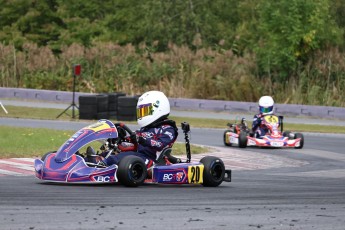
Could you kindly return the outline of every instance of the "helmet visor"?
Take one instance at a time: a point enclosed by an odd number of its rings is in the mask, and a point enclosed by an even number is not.
[[[261,106],[259,107],[260,113],[269,113],[273,111],[273,106],[267,107],[263,107]]]
[[[148,103],[150,104],[139,105],[141,106],[137,107],[136,111],[137,119],[144,118],[142,117],[148,116],[153,114],[153,108],[152,103]]]

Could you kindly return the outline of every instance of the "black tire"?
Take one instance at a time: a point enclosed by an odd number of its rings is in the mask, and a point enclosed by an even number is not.
[[[84,119],[89,120],[96,119],[97,117],[97,97],[96,95],[92,95],[90,96],[79,96],[79,119]]]
[[[115,113],[118,109],[118,107],[117,103],[112,103],[114,102],[110,103],[109,101],[108,108],[109,113],[111,111],[115,111]]]
[[[224,164],[222,160],[216,157],[210,156],[205,156],[207,157],[203,157],[200,161],[204,166],[203,179],[203,186],[208,187],[215,187],[219,186],[222,182],[224,178],[225,172],[225,168]]]
[[[118,110],[120,110],[119,107],[133,107],[135,108],[137,104],[138,100],[138,98],[134,96],[135,97],[131,96],[119,96],[118,99]]]
[[[82,113],[97,113],[97,105],[95,105],[97,104],[91,105],[85,104],[87,105],[81,104],[79,107],[79,112]]]
[[[116,103],[117,105],[118,97],[120,96],[124,96],[127,94],[120,92],[116,92],[118,93],[110,93],[108,94],[109,102],[110,103]]]
[[[43,161],[44,161],[49,154],[57,152],[55,151],[51,151],[46,153],[41,157],[42,162]]]
[[[134,156],[126,156],[119,162],[117,174],[119,182],[123,185],[129,187],[136,187],[143,184],[145,180],[147,177],[147,170],[146,166],[144,162],[140,157]]]
[[[98,112],[97,114],[97,118],[98,120],[101,119],[109,119],[109,115],[108,112]]]
[[[112,93],[108,94],[108,112],[116,112],[117,114],[118,108],[118,97],[122,96],[126,96],[126,94],[121,92],[117,92],[119,93]]]
[[[246,148],[247,146],[247,142],[248,138],[247,137],[247,133],[243,131],[241,131],[238,138],[238,142],[239,148]]]
[[[90,120],[98,119],[97,118],[97,112],[91,113],[81,113],[80,111],[79,118],[79,119]]]
[[[100,94],[101,95],[97,95],[97,112],[107,112],[108,110],[108,95]]]
[[[119,108],[118,113],[119,115],[128,116],[132,116],[136,117],[136,107],[117,107]]]
[[[295,139],[300,138],[301,138],[300,142],[300,146],[298,147],[294,147],[297,149],[302,149],[304,145],[304,137],[302,133],[296,133],[295,135]]]
[[[226,143],[226,135],[228,132],[232,132],[229,130],[225,130],[223,136],[223,142],[225,146],[232,146],[232,144],[230,143]]]
[[[136,107],[138,99],[137,97],[124,96],[120,96],[119,98],[118,96],[118,110],[117,112],[118,116],[118,120],[129,121],[135,121],[136,119]]]
[[[115,111],[109,111],[108,115],[109,113],[109,119],[115,119],[116,121],[117,117],[117,112]]]
[[[120,121],[134,121],[138,120],[136,118],[136,116],[123,115],[119,115],[118,113],[117,118],[117,120]]]
[[[79,96],[79,104],[90,105],[97,104],[97,96],[95,95],[91,95],[89,96]]]

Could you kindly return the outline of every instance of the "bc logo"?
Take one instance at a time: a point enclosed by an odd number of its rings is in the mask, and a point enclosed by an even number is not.
[[[110,182],[110,176],[96,176],[95,178],[96,182]]]

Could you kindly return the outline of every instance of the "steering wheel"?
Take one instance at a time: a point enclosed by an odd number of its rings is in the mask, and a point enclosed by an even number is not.
[[[116,123],[114,124],[118,131],[118,136],[122,143],[122,141],[126,141],[126,138],[129,136],[132,143],[136,143],[136,136],[135,132],[132,131],[128,126],[123,123]],[[128,134],[130,135],[127,135]]]

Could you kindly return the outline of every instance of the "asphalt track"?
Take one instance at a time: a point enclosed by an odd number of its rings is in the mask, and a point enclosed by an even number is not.
[[[210,145],[214,148],[210,154],[220,156],[228,168],[233,168],[233,181],[214,188],[205,188],[201,186],[180,186],[146,185],[136,188],[128,188],[118,185],[89,186],[83,185],[60,185],[43,183],[32,176],[8,176],[0,177],[0,229],[323,229],[345,229],[345,172],[344,135],[305,134],[305,147],[301,149],[266,149],[248,148],[243,150],[233,147],[224,147],[222,143],[223,129],[202,129],[192,128],[192,144]],[[25,120],[1,118],[0,124],[23,126],[78,129],[88,123],[73,122]],[[183,141],[181,134],[178,141]],[[194,156],[195,161],[201,156]]]

